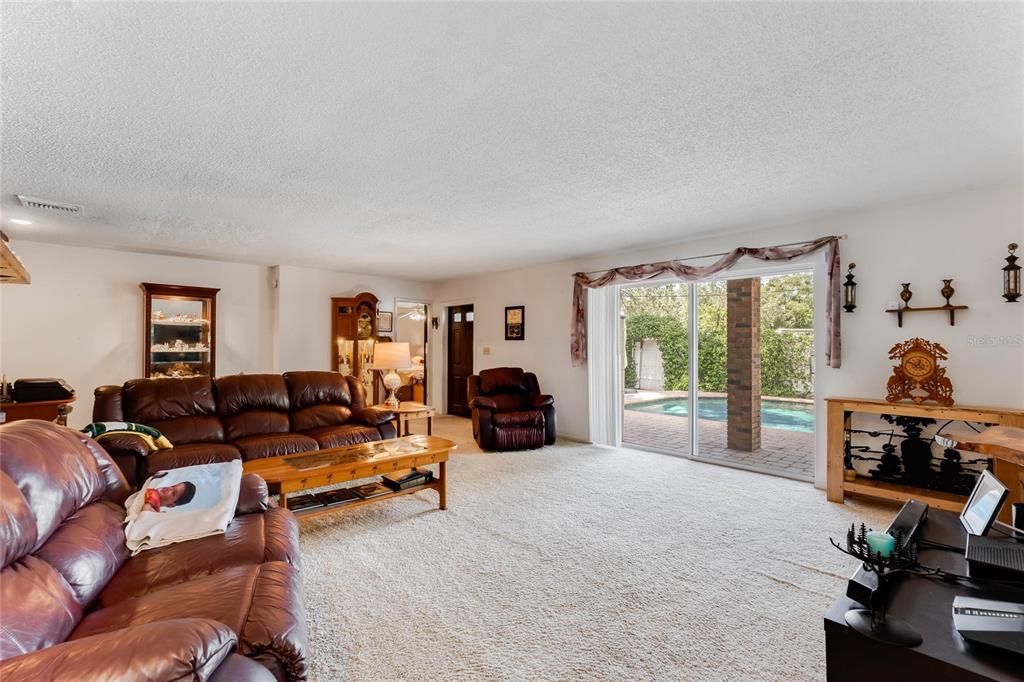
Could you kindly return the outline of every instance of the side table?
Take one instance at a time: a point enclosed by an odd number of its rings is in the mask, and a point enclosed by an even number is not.
[[[399,437],[410,435],[409,425],[412,420],[425,418],[427,421],[427,435],[432,435],[432,421],[434,414],[434,408],[425,404],[409,401],[400,402],[399,408],[395,409],[385,404],[380,404],[375,407],[391,410],[395,415],[395,420],[397,432]]]
[[[67,416],[73,409],[71,403],[75,401],[75,396],[69,398],[47,401],[23,402],[0,402],[0,410],[4,415],[3,421],[9,422],[28,419],[40,419],[55,422],[63,426],[67,426]]]

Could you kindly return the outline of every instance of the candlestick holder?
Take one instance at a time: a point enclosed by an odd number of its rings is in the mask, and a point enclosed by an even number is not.
[[[846,624],[861,634],[874,640],[897,646],[911,647],[919,645],[924,639],[908,622],[887,616],[887,604],[892,581],[896,574],[916,568],[918,564],[916,543],[906,542],[903,533],[898,530],[894,533],[895,543],[894,549],[886,555],[873,550],[867,541],[868,530],[864,524],[852,524],[847,533],[845,548],[830,537],[829,542],[839,550],[861,561],[865,571],[876,573],[878,586],[873,592],[867,608],[850,609],[845,615]]]

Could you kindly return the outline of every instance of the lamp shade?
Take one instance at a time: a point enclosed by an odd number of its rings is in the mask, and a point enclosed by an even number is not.
[[[405,369],[412,366],[410,350],[410,344],[406,342],[382,342],[375,344],[372,369],[385,370]]]

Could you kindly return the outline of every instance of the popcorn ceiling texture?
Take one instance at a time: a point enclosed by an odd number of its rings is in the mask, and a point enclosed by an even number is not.
[[[1022,4],[949,3],[507,4],[193,3],[3,3],[2,11],[3,216],[32,218],[32,227],[4,224],[11,237],[367,272],[399,270],[405,278],[433,279],[594,253],[844,209],[1010,177],[1022,173]],[[15,192],[86,205],[87,216],[76,218],[33,212],[16,205]]]

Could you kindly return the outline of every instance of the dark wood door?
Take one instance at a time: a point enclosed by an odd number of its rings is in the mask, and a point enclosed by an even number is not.
[[[465,417],[471,416],[467,398],[467,380],[473,373],[473,305],[449,306],[448,343],[448,386],[447,413]]]

